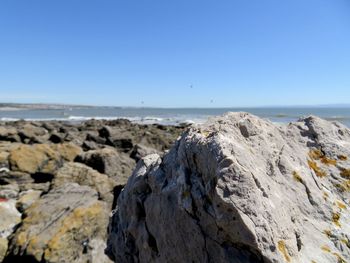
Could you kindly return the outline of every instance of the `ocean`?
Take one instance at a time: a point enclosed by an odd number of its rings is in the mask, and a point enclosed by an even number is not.
[[[120,107],[67,107],[47,109],[35,109],[7,108],[0,108],[0,121],[14,121],[22,119],[27,120],[57,120],[77,122],[92,119],[110,119],[125,118],[134,122],[148,124],[156,123],[170,125],[176,125],[182,123],[199,123],[203,122],[212,116],[219,115],[231,111],[243,111],[251,113],[263,118],[269,119],[273,122],[280,123],[287,123],[298,119],[304,116],[315,115],[331,121],[338,121],[350,127],[350,107],[307,107],[301,108],[293,107],[285,108],[281,107],[247,108],[142,108]]]

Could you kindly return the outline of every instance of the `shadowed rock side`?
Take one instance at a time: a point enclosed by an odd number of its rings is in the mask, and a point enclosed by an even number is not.
[[[111,258],[116,262],[287,262],[318,262],[350,262],[350,216],[349,212],[350,172],[350,130],[338,123],[332,123],[312,116],[286,126],[280,126],[246,113],[230,113],[220,117],[211,119],[205,124],[188,129],[168,154],[161,158],[156,154],[150,155],[141,160],[118,199],[118,207],[110,223],[108,246],[107,250]]]

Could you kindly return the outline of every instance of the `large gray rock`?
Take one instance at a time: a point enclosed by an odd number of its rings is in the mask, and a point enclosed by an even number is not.
[[[215,118],[202,125],[190,128],[163,159],[156,155],[149,155],[139,162],[134,172],[118,199],[118,206],[110,224],[108,252],[115,262],[294,262],[345,262],[350,259],[350,216],[349,212],[350,182],[350,130],[338,123],[331,123],[313,116],[285,126],[279,126],[246,113],[229,113],[221,117]]]

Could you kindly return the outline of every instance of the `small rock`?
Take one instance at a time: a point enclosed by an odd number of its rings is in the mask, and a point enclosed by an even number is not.
[[[142,158],[150,154],[158,153],[159,155],[159,152],[155,149],[147,147],[141,144],[136,144],[133,149],[130,155],[130,157],[136,161],[137,162]]]
[[[42,193],[41,191],[33,190],[29,190],[21,193],[19,199],[16,204],[17,209],[22,212],[26,210],[31,205],[40,198],[41,193]]]
[[[6,238],[12,234],[15,229],[15,228],[21,221],[21,215],[17,209],[16,208],[15,204],[16,204],[15,200],[0,199],[0,238]]]
[[[125,184],[133,169],[136,163],[126,155],[122,153],[118,153],[115,149],[109,148],[105,148],[98,150],[94,150],[83,153],[76,158],[75,161],[83,163],[91,167],[99,172],[107,175],[113,178],[116,182],[116,184],[121,185]]]

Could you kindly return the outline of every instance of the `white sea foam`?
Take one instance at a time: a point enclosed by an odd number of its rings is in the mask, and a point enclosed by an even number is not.
[[[16,118],[2,117],[4,118],[0,118],[0,120],[6,122],[17,121],[20,119]]]

